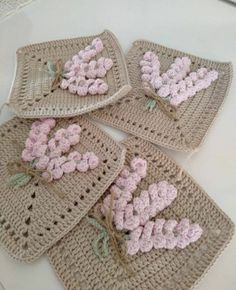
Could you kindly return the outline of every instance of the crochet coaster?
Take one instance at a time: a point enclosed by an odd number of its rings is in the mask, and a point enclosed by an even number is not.
[[[136,41],[128,53],[127,58],[127,64],[133,90],[124,98],[120,100],[114,105],[110,105],[91,114],[94,118],[132,134],[145,139],[159,145],[173,149],[187,152],[199,147],[215,117],[220,108],[229,88],[232,76],[232,67],[230,63],[217,62],[204,59],[146,41]],[[176,57],[188,56],[192,62],[191,71],[196,71],[198,68],[203,67],[216,70],[218,73],[218,79],[211,84],[208,88],[200,91],[177,107],[176,114],[176,118],[172,119],[157,106],[150,112],[145,109],[148,99],[143,90],[137,89],[142,87],[141,72],[140,62],[147,51],[153,51],[158,57],[160,62],[160,66],[161,73],[165,72]]]
[[[182,290],[192,288],[214,262],[216,258],[228,243],[232,236],[234,227],[231,221],[187,173],[183,173],[182,179],[178,181],[176,177],[180,169],[178,165],[154,145],[136,137],[131,137],[124,142],[127,148],[126,163],[128,164],[135,157],[140,157],[147,160],[147,175],[138,186],[135,196],[154,182],[164,179],[177,188],[178,192],[177,197],[168,208],[158,214],[158,218],[177,219],[188,217],[192,222],[197,223],[204,229],[201,238],[184,249],[175,249],[171,250],[161,249],[154,249],[147,253],[138,253],[132,256],[127,256],[128,265],[134,274],[130,277],[125,268],[118,263],[113,248],[109,246],[109,255],[100,259],[93,252],[93,242],[98,236],[98,231],[88,223],[87,219],[83,218],[80,223],[72,231],[49,250],[48,255],[52,265],[67,290],[90,289],[137,289]]]
[[[107,105],[118,100],[125,95],[131,89],[130,85],[125,61],[122,50],[115,36],[110,31],[106,31],[96,36],[82,37],[71,39],[59,40],[30,45],[17,49],[17,66],[15,79],[11,93],[9,105],[19,117],[27,118],[52,117],[64,117],[73,116],[85,113]],[[55,88],[51,88],[52,81],[48,71],[48,62],[55,64],[60,59],[63,64],[70,60],[76,54],[90,44],[97,36],[101,39],[104,49],[93,59],[96,60],[100,57],[110,58],[113,63],[112,67],[103,79],[108,84],[108,91],[102,95],[96,94],[94,95],[80,96],[71,93],[67,90],[62,89],[58,86]]]
[[[22,187],[10,187],[6,184],[10,176],[7,168],[7,164],[12,161],[19,159],[22,151],[18,152],[19,147],[23,147],[33,121],[16,118],[14,118],[0,127],[0,144],[1,148],[0,153],[0,242],[13,258],[29,262],[34,260],[40,256],[57,241],[60,239],[74,227],[97,201],[118,174],[123,166],[125,155],[125,149],[119,144],[114,141],[101,130],[83,116],[66,119],[58,119],[54,132],[60,128],[64,128],[71,124],[79,124],[82,128],[80,141],[77,145],[73,146],[72,151],[77,150],[82,153],[89,151],[93,151],[99,159],[99,163],[98,167],[87,172],[79,172],[67,173],[59,180],[55,180],[46,184],[36,177],[33,177],[27,184]],[[62,198],[59,193],[63,194]]]

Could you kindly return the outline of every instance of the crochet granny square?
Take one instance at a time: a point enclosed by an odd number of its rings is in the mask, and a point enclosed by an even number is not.
[[[177,248],[171,249],[155,249],[130,256],[126,256],[129,269],[134,273],[130,276],[129,272],[118,262],[116,254],[109,239],[109,253],[106,257],[98,258],[94,251],[94,241],[98,241],[99,233],[99,228],[92,227],[87,218],[83,218],[79,224],[66,236],[51,248],[48,252],[50,261],[67,290],[90,289],[132,289],[183,290],[191,288],[197,283],[231,239],[233,232],[233,225],[231,221],[218,207],[212,200],[187,173],[183,173],[181,181],[176,178],[180,168],[177,164],[155,146],[137,137],[132,137],[123,142],[127,149],[126,162],[127,166],[134,157],[140,157],[147,161],[147,175],[139,184],[133,195],[137,196],[154,182],[165,180],[177,189],[177,196],[169,206],[158,214],[157,218],[176,219],[188,218],[193,222],[199,224],[203,231],[200,239],[183,249]]]
[[[19,117],[27,118],[52,117],[66,117],[78,115],[88,112],[107,105],[123,97],[131,89],[130,85],[125,61],[122,50],[115,36],[110,31],[105,31],[99,35],[52,41],[25,46],[17,50],[17,65],[15,78],[10,96],[9,105]],[[66,81],[60,83],[60,79],[62,75],[66,77]],[[60,72],[56,73],[60,68],[66,70]],[[80,77],[74,77],[77,73]]]
[[[123,166],[125,155],[125,151],[124,147],[114,141],[101,130],[85,118],[81,116],[67,119],[58,119],[53,132],[66,127],[71,124],[78,124],[81,128],[80,139],[79,143],[72,147],[70,151],[76,150],[82,154],[87,151],[93,151],[99,159],[99,163],[96,168],[85,172],[75,171],[71,173],[65,173],[60,179],[49,182],[44,182],[38,177],[32,177],[28,183],[21,187],[9,186],[8,181],[11,175],[8,167],[9,163],[19,160],[21,156],[22,149],[28,136],[32,121],[18,118],[14,118],[0,127],[0,144],[1,148],[0,153],[0,243],[8,252],[13,257],[17,259],[30,262],[34,260],[40,256],[74,227],[97,201],[118,174]]]
[[[206,134],[222,104],[230,85],[232,76],[232,67],[230,63],[217,62],[204,59],[191,55],[150,42],[146,41],[135,41],[127,56],[127,64],[133,90],[124,98],[120,100],[114,105],[110,105],[105,108],[100,109],[92,113],[92,117],[96,119],[154,143],[171,149],[183,151],[190,151],[200,146]],[[143,80],[148,80],[147,74],[142,77],[142,73],[152,73],[152,76],[162,74],[163,79],[171,77],[174,72],[175,77],[183,77],[183,73],[189,72],[193,79],[197,76],[195,72],[199,71],[199,75],[211,70],[215,73],[213,77],[218,77],[212,83],[208,82],[208,87],[203,89],[207,84],[198,82],[199,89],[189,90],[189,93],[195,94],[188,98],[184,95],[185,101],[181,102],[176,108],[169,107],[171,115],[175,109],[175,118],[170,118],[161,108],[158,104],[151,112],[145,108],[150,97],[143,90]],[[167,97],[166,86],[157,92]],[[180,68],[182,59],[187,60],[191,65],[184,63],[185,67]],[[151,54],[157,55],[158,61],[149,58]],[[156,87],[160,78],[154,79]],[[192,80],[188,76],[187,80],[192,84]],[[152,60],[152,68],[148,66]],[[180,73],[177,76],[174,69]],[[177,102],[178,98],[171,100]],[[184,71],[187,64],[187,72]],[[176,86],[171,89],[175,90]],[[147,52],[151,52],[149,56]],[[186,85],[179,83],[178,85]]]

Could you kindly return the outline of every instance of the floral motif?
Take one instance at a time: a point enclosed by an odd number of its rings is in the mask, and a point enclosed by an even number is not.
[[[174,62],[166,72],[160,74],[160,63],[158,57],[155,53],[149,51],[144,54],[143,58],[140,62],[142,76],[141,77],[143,82],[149,83],[155,90],[160,97],[164,99],[169,101],[172,106],[177,106],[190,97],[194,96],[198,92],[209,87],[213,81],[215,81],[218,77],[218,73],[216,70],[212,70],[208,71],[205,67],[200,68],[195,72],[190,72],[191,61],[189,57],[176,58]]]
[[[56,125],[56,121],[53,119],[42,119],[33,123],[27,139],[25,143],[25,148],[22,152],[22,159],[26,162],[34,162],[35,169],[41,170],[45,170],[42,175],[44,177],[48,180],[59,179],[63,176],[64,173],[70,173],[76,171],[85,172],[91,169],[95,169],[99,163],[99,158],[92,152],[88,152],[81,154],[76,151],[70,152],[67,156],[63,154],[70,151],[71,147],[79,143],[81,130],[80,126],[76,124],[70,124],[67,129],[61,128],[56,131],[50,140],[48,140],[48,136],[51,130]]]
[[[134,256],[138,251],[145,252],[149,252],[152,248],[157,249],[161,248],[172,249],[176,247],[180,248],[184,248],[193,242],[199,239],[202,233],[201,227],[197,224],[193,224],[187,219],[182,219],[179,223],[175,220],[166,220],[156,218],[157,214],[166,208],[174,201],[177,196],[177,189],[166,181],[150,184],[147,190],[142,190],[137,198],[132,196],[141,180],[146,177],[147,169],[147,162],[140,158],[135,158],[130,162],[130,166],[124,167],[118,177],[110,188],[110,193],[104,199],[101,205],[101,212],[105,217],[111,212],[112,219],[117,230],[126,232],[127,253]],[[111,198],[113,198],[112,209],[111,206]]]
[[[65,72],[61,81],[60,84],[61,89],[68,89],[70,93],[74,94],[78,94],[80,96],[85,96],[89,94],[93,95],[98,94],[103,94],[107,92],[108,88],[107,83],[103,80],[101,78],[105,77],[106,73],[110,70],[113,65],[112,59],[108,58],[101,57],[97,60],[90,60],[103,50],[103,44],[100,38],[95,38],[92,42],[92,44],[88,46],[77,54],[73,56],[71,60],[67,61],[64,66],[64,70]]]

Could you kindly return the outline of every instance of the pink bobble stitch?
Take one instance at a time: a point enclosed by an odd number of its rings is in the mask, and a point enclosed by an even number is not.
[[[162,86],[158,91],[159,96],[163,98],[167,97],[170,93],[170,89],[169,85],[164,85],[166,86]]]
[[[63,175],[63,170],[60,168],[56,168],[51,171],[51,172],[53,179],[60,179]]]
[[[64,70],[66,71],[70,70],[71,67],[73,63],[70,59],[69,61],[67,61],[64,65]]]
[[[30,138],[27,138],[25,143],[25,147],[28,149],[34,148],[33,147],[34,144]]]
[[[100,94],[104,94],[108,91],[108,87],[107,82],[106,84],[103,80],[99,80],[98,78],[97,82],[98,88],[98,92],[97,90],[98,94],[102,95]]]
[[[35,158],[36,157],[32,156],[32,152],[30,150],[26,149],[25,149],[22,151],[22,155],[21,156],[24,162],[25,161],[26,162],[34,160]]]
[[[69,84],[68,80],[64,79],[63,79],[60,84],[60,87],[63,89],[67,89],[69,85]]]
[[[141,252],[149,252],[153,247],[153,240],[151,239],[152,231],[154,224],[154,222],[150,221],[148,221],[145,226],[142,233],[142,236],[139,241],[139,244]]]
[[[116,226],[116,229],[119,230],[123,230],[124,226],[124,213],[125,215],[124,211],[116,211],[116,214],[114,216],[114,222]],[[108,208],[105,213],[106,215],[109,211],[109,208]]]
[[[197,70],[197,73],[198,77],[203,78],[205,77],[207,73],[207,69],[205,68],[201,68]]]
[[[36,164],[36,168],[42,170],[46,169],[48,165],[50,159],[48,158],[50,157],[43,155],[45,156],[40,157]]]
[[[58,146],[61,152],[64,153],[68,152],[70,148],[71,144],[69,140],[65,138],[64,138],[59,141],[59,145]]]
[[[77,170],[81,172],[86,172],[89,168],[88,162],[85,160],[81,160],[77,163],[76,168]]]
[[[38,146],[37,142],[34,146],[33,151],[32,153],[34,157],[38,157],[38,158],[44,155],[45,155],[47,149],[47,145],[43,145],[39,144]]]
[[[89,156],[88,161],[89,167],[90,169],[94,169],[98,166],[99,162],[99,158],[92,152],[88,152]]]
[[[45,118],[47,119],[41,119],[41,120],[44,124],[48,124],[50,128],[51,129],[55,127],[56,123],[55,119],[49,118]]]
[[[101,39],[99,38],[95,38],[92,42],[92,46],[95,47],[97,53],[100,53],[103,49],[104,47]]]
[[[69,92],[73,94],[76,94],[77,90],[77,86],[75,85],[70,84],[68,88],[69,88]]]
[[[124,211],[127,205],[127,201],[122,195],[117,201],[116,199],[115,206],[116,211]]]
[[[135,158],[132,160],[130,165],[133,170],[139,174],[141,178],[144,178],[146,176],[147,166],[147,161],[141,158]]]
[[[68,161],[61,165],[61,169],[62,169],[64,173],[70,173],[75,171],[76,167],[76,162],[73,160],[69,160],[71,161]]]
[[[131,240],[127,241],[127,253],[130,255],[134,255],[138,252],[140,247],[139,242],[139,240],[141,236],[143,229],[142,227],[139,227],[132,231],[129,236]]]
[[[130,176],[130,172],[129,167],[125,166],[124,167],[120,173],[119,176],[120,176],[124,178],[126,178]]]
[[[139,226],[140,223],[139,218],[138,216],[133,215],[133,206],[132,204],[128,204],[125,209],[125,217],[124,228],[128,230],[132,230],[131,231],[135,229]]]
[[[117,185],[114,184],[114,186],[113,184],[110,188],[110,192],[113,193],[114,193],[115,198],[117,199],[121,197],[122,196],[124,191],[120,189]]]
[[[79,152],[75,151],[74,151],[70,153],[69,152],[68,159],[69,160],[80,161],[81,159],[81,154]]]

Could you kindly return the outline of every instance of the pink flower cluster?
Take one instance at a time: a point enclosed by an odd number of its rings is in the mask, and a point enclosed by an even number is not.
[[[139,158],[135,158],[130,162],[130,166],[127,166],[122,170],[112,186],[109,189],[111,193],[106,196],[103,201],[101,208],[102,213],[106,216],[110,210],[111,194],[114,194],[114,200],[113,204],[112,213],[116,227],[119,229],[119,217],[121,209],[125,209],[127,205],[132,199],[132,194],[137,188],[138,183],[146,176],[147,168],[147,164],[146,160]]]
[[[113,221],[117,230],[128,231],[127,250],[128,254],[133,255],[139,251],[144,252],[148,252],[153,248],[157,249],[160,248],[172,249],[176,247],[183,248],[200,238],[202,230],[198,224],[190,224],[188,219],[181,220],[179,224],[174,220],[168,220],[158,219],[154,222],[152,219],[160,212],[171,204],[177,196],[177,189],[166,181],[150,184],[147,190],[142,190],[139,196],[133,198],[133,194],[141,180],[146,177],[147,167],[147,162],[140,158],[134,158],[131,162],[129,167],[125,167],[121,172],[115,182],[110,188],[110,193],[105,197],[101,206],[101,213],[105,216],[109,213],[111,204],[111,193],[114,197],[112,212]]]
[[[45,155],[47,149],[48,135],[52,128],[54,128],[57,122],[53,119],[43,119],[34,122],[31,127],[28,138],[26,140],[25,144],[25,148],[22,153],[22,159],[25,161],[32,161]]]
[[[113,65],[112,59],[102,57],[97,60],[90,60],[103,50],[103,44],[100,38],[95,38],[92,42],[92,44],[86,47],[85,50],[81,50],[78,54],[74,55],[71,60],[67,61],[64,66],[65,74],[59,86],[63,89],[68,89],[71,94],[77,94],[81,96],[85,96],[88,94],[94,95],[97,94],[103,94],[109,89],[107,84],[104,80],[100,79],[104,77],[109,69],[110,70]]]
[[[69,173],[77,170],[81,172],[86,172],[87,170],[96,168],[99,163],[98,157],[92,152],[87,152],[83,155],[76,151],[71,152],[68,156],[63,155],[71,150],[71,147],[79,143],[81,130],[80,126],[76,124],[69,125],[67,129],[62,128],[56,131],[52,138],[48,141],[48,135],[51,129],[56,126],[56,121],[53,119],[43,119],[33,123],[27,139],[25,143],[25,148],[22,153],[22,157],[23,161],[34,161],[34,165],[36,169],[45,170],[42,176],[51,180],[56,179],[60,179],[64,173]]]
[[[176,58],[174,62],[166,72],[160,75],[160,63],[158,57],[155,53],[149,51],[144,54],[143,58],[140,62],[141,69],[142,75],[142,82],[148,82],[155,89],[159,96],[170,101],[171,105],[176,106],[180,104],[184,101],[193,96],[198,92],[209,87],[213,81],[215,81],[218,77],[218,72],[214,70],[209,71],[204,67],[199,69],[195,72],[190,72],[191,61],[188,57]]]
[[[182,249],[186,247],[190,244],[198,240],[201,236],[203,231],[201,227],[197,224],[193,224],[187,219],[182,219],[179,223],[175,220],[156,219],[154,222],[150,220],[143,226],[138,227],[129,234],[129,239],[127,242],[127,250],[128,254],[133,255],[139,251],[144,252],[148,252],[153,249],[173,249],[177,247]]]

